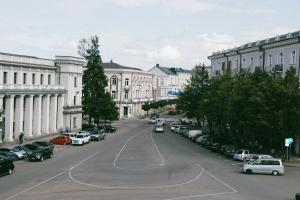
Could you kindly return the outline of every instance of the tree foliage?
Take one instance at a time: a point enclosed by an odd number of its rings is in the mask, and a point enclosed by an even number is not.
[[[292,68],[286,72],[284,77],[276,72],[268,72],[257,69],[252,73],[246,71],[242,71],[236,74],[227,73],[221,76],[216,76],[207,81],[205,74],[206,73],[198,73],[199,77],[193,75],[191,82],[183,93],[180,99],[179,105],[189,116],[197,118],[200,117],[205,118],[210,133],[214,139],[224,143],[232,143],[238,146],[251,148],[257,150],[269,151],[272,149],[282,150],[283,146],[284,138],[300,136],[300,98],[299,81],[296,75],[296,70]],[[208,84],[202,84],[204,79],[206,82]],[[196,87],[196,92],[192,90]],[[205,87],[199,87],[204,85]]]
[[[97,36],[93,36],[88,39],[90,40],[84,39],[80,40],[78,48],[78,52],[87,62],[86,69],[83,75],[83,95],[82,102],[84,115],[85,114],[89,116],[89,125],[92,118],[97,123],[101,119],[108,120],[112,120],[117,118],[118,114],[117,108],[111,97],[109,93],[105,92],[105,88],[107,85],[107,79],[104,73],[104,70],[102,66],[102,61],[100,56],[99,47],[99,40]]]

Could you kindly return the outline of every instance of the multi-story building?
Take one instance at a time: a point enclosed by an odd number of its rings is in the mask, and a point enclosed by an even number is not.
[[[156,64],[156,66],[150,69],[148,72],[153,73],[157,78],[157,99],[159,100],[176,98],[179,94],[179,92],[184,90],[185,85],[187,84],[190,79],[192,74],[192,70],[187,70],[180,68],[171,68],[163,67],[158,64]]]
[[[112,61],[108,63],[103,63],[104,72],[107,77],[108,81],[108,86],[106,90],[111,93],[112,97],[116,103],[119,109],[120,119],[127,118],[139,117],[144,115],[145,113],[142,109],[142,105],[146,102],[150,102],[155,101],[156,97],[156,79],[155,75],[137,68],[122,66]]]
[[[29,56],[19,55],[4,53],[0,53],[0,112],[3,114],[0,117],[2,123],[0,140],[8,141],[10,142],[16,140],[22,131],[24,134],[25,138],[37,137],[45,134],[54,133],[62,129],[81,129],[82,111],[81,101],[82,91],[82,67],[84,63],[82,59],[76,57],[62,56],[56,56],[54,60],[49,59],[45,59]]]
[[[223,51],[214,53],[208,57],[211,61],[212,69],[212,76],[221,75],[227,70],[229,70],[234,73],[239,71],[240,69],[244,69],[248,70],[252,72],[257,68],[264,70],[269,71],[273,70],[284,75],[287,70],[292,67],[296,69],[299,79],[300,73],[300,31],[290,33],[254,42],[249,43],[236,48],[230,49]],[[297,154],[300,153],[300,138],[298,137],[295,141],[295,149]]]
[[[219,75],[224,73],[228,69],[233,72],[237,72],[242,68],[250,71],[254,71],[256,67],[257,68],[268,71],[274,70],[280,73],[285,73],[290,67],[294,67],[297,71],[299,77],[300,59],[299,55],[300,53],[300,31],[290,33],[258,41],[248,43],[239,47],[213,53],[212,55],[208,57],[211,61],[212,71],[212,75]]]

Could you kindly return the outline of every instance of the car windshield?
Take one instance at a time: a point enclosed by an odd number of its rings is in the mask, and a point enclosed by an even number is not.
[[[243,151],[242,150],[238,150],[237,152],[236,150],[236,154],[243,154]]]
[[[24,145],[24,148],[26,148],[30,150],[34,150],[38,149],[38,147],[34,145]]]
[[[76,138],[84,138],[84,136],[82,135],[77,135]]]

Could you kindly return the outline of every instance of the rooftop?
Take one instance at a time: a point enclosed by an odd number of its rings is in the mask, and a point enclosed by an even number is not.
[[[106,63],[102,63],[103,67],[103,68],[112,69],[125,69],[134,70],[143,71],[139,68],[129,67],[120,65],[116,63],[115,63],[111,60],[110,62]]]

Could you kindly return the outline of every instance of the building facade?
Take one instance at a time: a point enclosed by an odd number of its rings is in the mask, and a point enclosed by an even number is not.
[[[24,133],[25,138],[37,137],[46,134],[55,133],[63,129],[68,129],[72,130],[81,128],[82,112],[81,100],[82,92],[82,69],[84,62],[80,58],[65,56],[56,56],[54,60],[38,58],[36,57],[4,53],[0,53],[0,119],[1,123],[0,132],[0,141],[6,141],[11,142],[18,139],[20,132]]]
[[[192,70],[187,70],[180,68],[171,68],[163,67],[158,64],[154,67],[147,71],[153,74],[157,77],[157,97],[155,97],[159,100],[176,98],[179,94],[179,92],[184,90],[185,85],[187,85],[189,80],[190,80],[192,74]]]
[[[253,72],[257,68],[268,71],[275,70],[276,72],[284,74],[291,66],[296,69],[299,77],[300,59],[299,55],[300,53],[300,31],[290,33],[254,42],[249,43],[236,48],[230,49],[223,51],[214,53],[208,57],[211,61],[212,71],[212,76],[219,75],[223,74],[227,69],[233,72],[237,72],[241,69],[245,69]]]
[[[119,117],[120,119],[129,118],[140,117],[145,115],[145,113],[142,109],[142,105],[146,102],[152,102],[156,100],[156,79],[155,75],[137,68],[128,67],[122,66],[118,64],[111,62],[107,63],[103,63],[104,72],[107,77],[108,83],[106,90],[111,93],[113,99],[118,107],[120,116]]]
[[[212,76],[222,75],[227,69],[234,73],[239,71],[243,69],[253,72],[257,68],[267,71],[274,71],[283,75],[284,76],[286,71],[292,67],[296,69],[296,72],[300,81],[300,31],[290,33],[278,36],[255,42],[249,43],[233,49],[229,49],[221,52],[216,52],[207,58],[211,59],[212,71]],[[300,139],[299,137],[295,139],[295,150],[298,155],[300,152]]]

